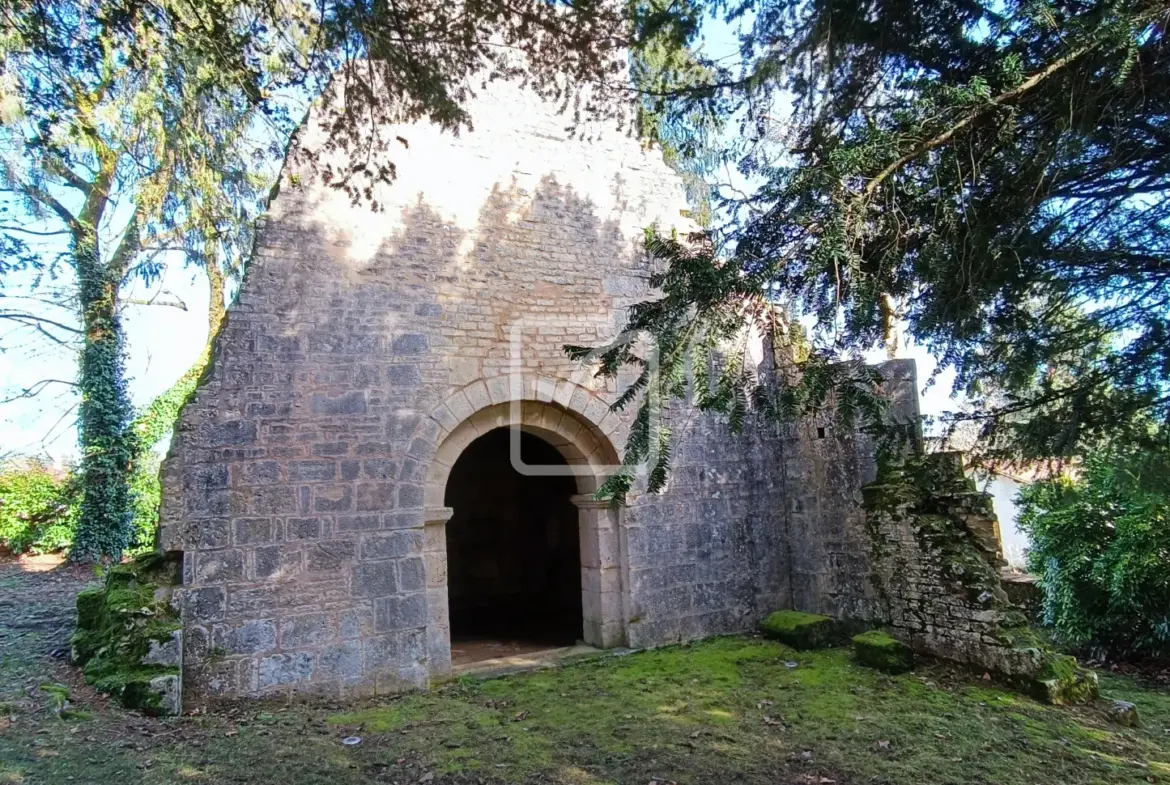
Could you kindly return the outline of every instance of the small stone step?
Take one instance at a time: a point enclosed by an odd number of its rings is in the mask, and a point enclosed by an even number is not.
[[[771,614],[761,623],[761,630],[766,637],[780,641],[796,649],[806,650],[830,647],[838,636],[838,627],[836,621],[830,617],[791,610],[781,610]]]
[[[914,652],[909,646],[897,640],[888,634],[879,630],[873,630],[856,636],[852,639],[855,655],[859,662],[867,666],[893,674],[903,673],[913,669],[915,661]]]

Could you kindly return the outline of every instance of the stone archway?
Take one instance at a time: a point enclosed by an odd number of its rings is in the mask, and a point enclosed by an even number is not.
[[[583,636],[579,513],[572,501],[578,487],[562,454],[540,437],[516,428],[499,428],[475,439],[460,455],[447,480],[446,504],[454,513],[446,523],[447,590],[453,666],[498,657],[575,645]],[[521,464],[546,469],[540,472],[517,470],[512,459],[517,447]]]
[[[582,634],[586,644],[609,649],[625,643],[626,586],[619,511],[592,497],[618,461],[618,454],[602,425],[612,434],[620,431],[621,422],[596,395],[572,383],[547,380],[525,391],[548,399],[504,400],[492,404],[489,389],[499,395],[499,385],[477,381],[478,389],[460,391],[432,413],[431,424],[422,425],[434,432],[433,441],[415,451],[415,457],[427,466],[424,489],[425,509],[424,557],[428,610],[427,643],[430,677],[439,679],[451,672],[451,643],[448,599],[447,544],[446,525],[454,510],[442,505],[451,471],[463,451],[479,437],[502,428],[515,428],[539,438],[559,451],[574,479],[578,493],[570,498],[578,511],[581,570]],[[451,421],[456,410],[464,416],[449,429],[442,420]],[[468,404],[475,400],[485,404],[476,409]]]

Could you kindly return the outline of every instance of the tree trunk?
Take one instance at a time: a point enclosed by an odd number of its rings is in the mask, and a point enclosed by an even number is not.
[[[70,552],[70,559],[76,561],[117,561],[130,541],[130,501],[127,481],[131,455],[130,423],[131,408],[125,385],[123,345],[117,297],[122,275],[103,264],[100,258],[96,228],[84,226],[75,232],[72,251],[78,279],[79,304],[85,337],[80,366],[79,383],[81,398],[79,422],[79,442],[81,446],[82,505],[79,523]]]

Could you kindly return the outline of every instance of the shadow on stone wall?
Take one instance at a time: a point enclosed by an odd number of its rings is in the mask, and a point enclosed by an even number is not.
[[[522,337],[525,369],[547,376],[571,376],[579,369],[562,354],[564,343],[598,343],[614,335],[621,310],[644,295],[645,261],[614,217],[600,216],[592,203],[549,175],[530,193],[514,182],[492,188],[472,229],[464,229],[421,196],[392,214],[367,213],[345,230],[323,221],[309,195],[296,190],[282,194],[259,238],[256,258],[216,345],[213,371],[184,412],[164,468],[163,548],[183,552],[184,682],[193,705],[218,696],[293,691],[358,694],[420,686],[427,682],[426,604],[412,601],[422,590],[423,474],[410,446],[418,424],[454,387],[504,371],[509,361],[507,323],[528,316]],[[356,262],[349,250],[362,226],[385,235],[369,258]]]

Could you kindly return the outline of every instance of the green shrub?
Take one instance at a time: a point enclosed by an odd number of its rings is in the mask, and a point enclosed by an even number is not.
[[[0,467],[0,549],[15,553],[46,553],[64,550],[71,545],[80,510],[80,488],[76,475],[71,472],[56,470],[38,461],[29,459],[9,463]],[[130,499],[133,528],[127,554],[132,555],[153,549],[157,528],[161,491],[159,473],[161,459],[155,452],[149,452],[138,460],[130,477]]]
[[[1080,649],[1096,649],[1114,656],[1145,655],[1170,657],[1170,452],[1129,448],[1101,452],[1087,458],[1076,478],[1062,477],[1033,484],[1020,492],[1020,526],[1032,540],[1028,566],[1038,576],[1042,594],[1042,618],[1053,628],[1059,642]]]
[[[6,464],[0,470],[0,547],[14,553],[42,553],[58,551],[69,546],[76,523],[79,506],[79,490],[72,474],[56,471],[40,462],[30,460]]]

